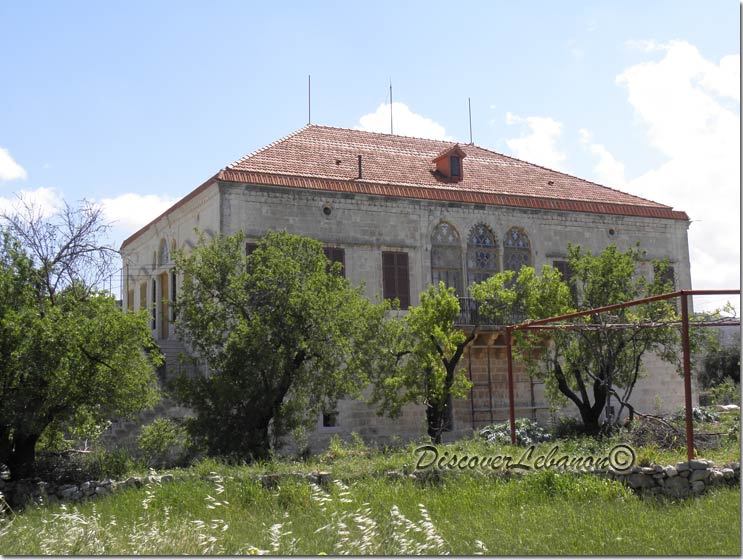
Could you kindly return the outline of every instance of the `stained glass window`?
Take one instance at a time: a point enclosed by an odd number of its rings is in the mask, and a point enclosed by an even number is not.
[[[530,243],[527,235],[522,229],[514,227],[509,230],[504,240],[504,248],[503,265],[505,270],[512,270],[518,272],[523,265],[531,266],[531,252]]]
[[[483,224],[478,224],[471,230],[468,241],[467,256],[468,284],[477,283],[481,282],[498,272],[499,267],[497,243],[495,237],[490,228]]]
[[[438,225],[435,229],[432,236],[431,263],[433,285],[437,287],[441,280],[449,287],[454,287],[457,294],[462,294],[462,277],[461,244],[459,234],[450,224],[444,222]]]

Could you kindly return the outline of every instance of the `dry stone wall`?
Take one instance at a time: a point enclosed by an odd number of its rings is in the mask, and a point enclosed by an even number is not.
[[[639,494],[664,495],[673,498],[685,498],[703,493],[711,487],[740,485],[740,462],[735,462],[719,468],[712,461],[696,459],[667,466],[657,465],[646,467],[634,467],[627,473],[610,470],[593,470],[589,472],[599,476],[604,476],[626,485]],[[13,507],[22,507],[29,504],[43,505],[64,502],[75,502],[107,495],[119,490],[155,484],[162,485],[185,479],[186,475],[163,474],[159,476],[153,474],[145,477],[132,476],[120,481],[109,479],[101,481],[87,481],[80,484],[52,484],[41,481],[25,480],[10,482],[0,479],[0,494]],[[310,473],[267,474],[254,475],[250,478],[268,488],[274,488],[289,479],[304,481],[308,483],[325,484],[333,480],[330,473],[322,471]],[[409,478],[427,483],[440,481],[443,477],[460,475],[459,471],[424,469],[407,474],[397,471],[386,472],[386,478],[392,480]],[[216,472],[201,479],[217,481],[223,480]],[[495,476],[509,475],[514,471],[504,470],[493,472]],[[514,474],[525,475],[522,471]]]

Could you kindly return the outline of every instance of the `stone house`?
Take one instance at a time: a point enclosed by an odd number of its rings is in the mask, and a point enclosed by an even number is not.
[[[667,206],[497,153],[477,146],[313,125],[309,125],[223,168],[122,244],[125,309],[151,309],[153,334],[167,357],[168,376],[179,370],[177,355],[183,348],[175,335],[170,301],[177,298],[180,282],[173,269],[173,249],[194,247],[195,230],[229,235],[242,230],[250,240],[257,240],[270,229],[282,229],[323,242],[329,259],[342,262],[346,276],[354,283],[364,282],[369,296],[399,297],[402,307],[418,302],[420,292],[441,279],[455,288],[463,300],[462,327],[470,326],[472,307],[465,287],[500,270],[551,264],[568,274],[565,261],[568,242],[598,252],[612,242],[623,250],[640,242],[650,259],[667,258],[671,263],[677,289],[691,288],[686,214]],[[466,433],[479,426],[507,418],[505,349],[500,331],[483,329],[464,359],[467,375],[474,383],[470,398],[454,401],[453,433]],[[397,435],[407,438],[424,434],[424,414],[419,407],[409,406],[398,421],[379,417],[364,403],[349,400],[318,418],[316,439],[321,440],[331,434],[356,432],[368,438],[381,440]],[[683,385],[671,366],[652,358],[647,361],[651,375],[639,382],[632,401],[642,411],[671,411],[683,405]],[[544,419],[550,418],[542,387],[516,368],[516,415]]]

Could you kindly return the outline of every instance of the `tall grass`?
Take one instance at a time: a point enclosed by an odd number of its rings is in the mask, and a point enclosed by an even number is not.
[[[430,484],[408,479],[392,481],[377,477],[363,477],[349,484],[338,481],[322,486],[288,478],[274,489],[267,489],[247,475],[248,468],[231,467],[206,474],[207,480],[196,477],[165,485],[151,484],[73,506],[36,507],[0,520],[0,554],[161,555],[188,554],[385,554],[496,554],[500,555],[551,554],[637,555],[658,554],[687,555],[740,555],[740,494],[737,488],[722,488],[697,498],[682,501],[641,499],[617,483],[595,476],[546,471],[508,479],[495,479],[472,473]]]

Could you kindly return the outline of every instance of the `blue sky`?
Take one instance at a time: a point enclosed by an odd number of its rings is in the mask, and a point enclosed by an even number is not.
[[[474,140],[477,144],[687,210],[691,217],[690,239],[694,288],[738,287],[740,283],[740,57],[739,3],[730,1],[616,1],[340,2],[165,2],[5,1],[0,4],[0,205],[10,205],[16,192],[50,205],[87,198],[103,203],[109,218],[117,221],[116,243],[228,163],[307,124],[307,75],[312,74],[312,117],[313,123],[389,131],[388,83],[392,80],[396,133],[469,141],[467,98],[472,100]]]

